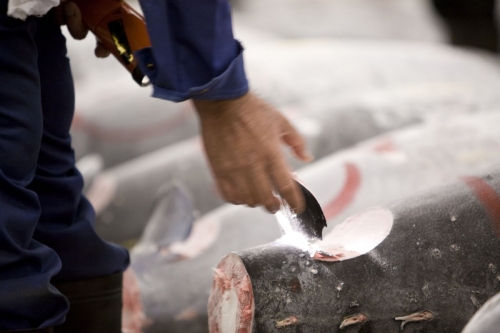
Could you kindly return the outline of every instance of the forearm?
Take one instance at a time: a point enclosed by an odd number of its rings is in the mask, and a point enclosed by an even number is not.
[[[304,201],[299,188],[293,180],[281,150],[281,141],[291,147],[300,160],[309,160],[303,140],[300,135],[278,111],[248,91],[248,86],[244,71],[241,45],[233,38],[228,0],[140,0],[146,19],[153,48],[140,50],[137,54],[141,63],[141,68],[154,85],[154,96],[174,101],[182,101],[189,98],[194,99],[200,120],[203,140],[207,156],[218,187],[225,200],[237,204],[246,204],[250,206],[264,206],[269,212],[276,212],[281,204],[272,191],[276,190],[298,214],[304,210]]]

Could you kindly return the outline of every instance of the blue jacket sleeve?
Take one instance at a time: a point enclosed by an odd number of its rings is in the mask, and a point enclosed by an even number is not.
[[[248,90],[248,85],[243,66],[242,46],[233,38],[230,8],[227,0],[141,0],[140,2],[145,16],[152,47],[140,50],[136,52],[141,70],[147,75],[154,87],[153,96],[177,102],[192,98],[197,99],[228,99],[243,96]]]

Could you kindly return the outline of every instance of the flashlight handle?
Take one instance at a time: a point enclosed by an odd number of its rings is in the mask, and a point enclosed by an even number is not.
[[[137,50],[151,46],[144,17],[125,2],[121,0],[72,0],[77,4],[81,12],[83,21],[90,31],[94,33],[99,43],[112,53],[119,62],[131,73],[133,78],[139,85],[143,86],[148,84],[143,83],[144,75],[139,68],[138,62],[133,53]]]

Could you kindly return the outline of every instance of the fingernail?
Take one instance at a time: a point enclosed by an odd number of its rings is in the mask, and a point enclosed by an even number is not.
[[[311,153],[307,151],[305,154],[305,156],[308,162],[312,161],[312,159],[313,161],[315,157]]]

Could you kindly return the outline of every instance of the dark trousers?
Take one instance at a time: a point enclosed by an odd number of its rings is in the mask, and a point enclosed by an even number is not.
[[[74,89],[63,35],[51,15],[40,18],[29,17],[26,22],[6,17],[7,0],[0,0],[0,330],[35,328],[62,324],[69,307],[67,299],[50,283],[97,277],[121,272],[128,266],[129,258],[126,250],[106,242],[97,236],[93,229],[94,211],[82,193],[83,178],[76,168],[69,131],[74,109]]]

